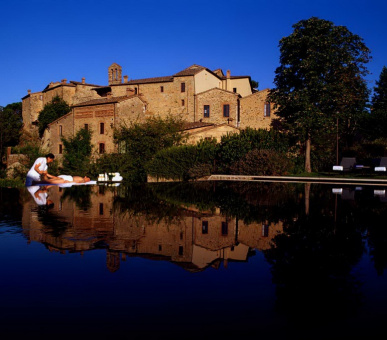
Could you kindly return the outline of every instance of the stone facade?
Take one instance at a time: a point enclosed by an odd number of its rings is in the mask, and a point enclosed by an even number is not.
[[[197,94],[196,99],[197,115],[196,119],[205,122],[211,122],[217,124],[228,123],[233,122],[235,125],[239,120],[239,101],[240,95],[235,93],[217,88],[214,88],[201,93]]]
[[[83,128],[89,129],[92,133],[91,145],[94,145],[94,155],[117,152],[116,147],[113,141],[114,127],[129,126],[134,123],[140,123],[145,121],[145,102],[137,96],[128,97],[124,96],[115,98],[111,97],[89,101],[72,106],[72,111],[66,115],[49,124],[47,133],[44,140],[49,142],[45,146],[56,156],[60,159],[63,152],[63,146],[61,140],[62,137],[68,138],[75,135],[77,131]]]
[[[245,129],[243,128],[250,127],[255,128],[270,129],[271,120],[278,117],[275,115],[274,106],[273,104],[267,102],[267,98],[269,90],[265,89],[240,99],[240,128]]]
[[[94,131],[92,143],[99,149],[103,148],[104,152],[114,152],[113,137],[113,127],[118,128],[122,125],[129,126],[134,123],[139,123],[150,117],[158,116],[164,118],[171,116],[178,117],[187,122],[201,122],[213,124],[211,133],[209,129],[190,131],[192,137],[191,142],[195,142],[199,139],[213,137],[219,139],[222,134],[229,133],[237,128],[244,128],[248,127],[269,129],[273,116],[272,105],[266,105],[268,90],[254,92],[251,86],[251,80],[249,76],[231,76],[229,69],[225,77],[221,69],[213,71],[199,65],[193,65],[171,76],[130,80],[127,75],[122,77],[122,67],[114,62],[108,69],[108,86],[86,84],[84,77],[81,82],[62,80],[61,82],[51,83],[41,92],[33,93],[29,92],[23,99],[23,114],[24,128],[31,131],[35,129],[39,111],[56,96],[63,98],[72,108],[71,115],[50,124],[41,143],[56,155],[61,151],[59,130],[53,126],[62,126],[63,137],[73,135],[81,128],[87,125]],[[264,115],[269,106],[271,110],[270,115]],[[103,132],[99,132],[103,124]]]

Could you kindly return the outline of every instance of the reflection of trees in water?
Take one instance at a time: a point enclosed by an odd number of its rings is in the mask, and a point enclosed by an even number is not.
[[[273,281],[277,287],[277,306],[279,310],[296,318],[301,318],[305,323],[323,319],[350,313],[356,310],[360,302],[359,282],[351,274],[351,269],[360,259],[364,250],[361,233],[359,230],[338,226],[335,233],[332,219],[310,214],[309,218],[304,216],[295,221],[287,221],[284,233],[278,235],[274,238],[272,248],[264,252],[266,258],[272,266]]]
[[[38,222],[39,220],[45,228],[45,231],[55,237],[59,237],[63,235],[67,229],[71,226],[69,222],[65,221],[65,219],[56,213],[51,211],[52,206],[43,205],[45,206],[39,206],[35,209],[37,209]]]
[[[198,182],[196,183],[159,183],[125,190],[120,192],[120,196],[115,203],[119,203],[119,210],[124,211],[130,210],[135,213],[146,213],[162,219],[179,214],[184,208],[193,207],[201,211],[215,212],[219,208],[221,214],[230,217],[235,217],[242,220],[246,223],[268,221],[276,222],[285,217],[293,216],[295,209],[298,205],[298,186],[279,183],[233,183],[211,182]]]
[[[357,264],[365,251],[361,226],[356,221],[354,214],[353,207],[342,203],[340,207],[335,207],[333,198],[327,190],[320,190],[317,186],[311,191],[308,215],[300,209],[298,218],[285,220],[283,233],[275,236],[271,249],[264,251],[265,257],[272,266],[273,281],[277,288],[277,306],[279,310],[304,323],[313,323],[332,318],[345,315],[356,311],[361,299],[360,287],[361,283],[351,274],[352,267]],[[338,208],[338,217],[335,222],[335,211]]]
[[[87,185],[82,185],[80,186],[73,186],[65,188],[64,192],[61,198],[63,201],[67,199],[68,199],[74,202],[79,209],[85,211],[91,208],[91,201],[92,187]]]

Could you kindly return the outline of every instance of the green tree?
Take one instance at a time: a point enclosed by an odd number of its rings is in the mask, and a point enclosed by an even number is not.
[[[364,133],[369,139],[374,140],[380,138],[386,138],[387,134],[387,68],[384,66],[382,70],[378,81],[376,81],[376,85],[374,88],[374,93],[372,99],[371,106],[371,110],[370,114],[367,114],[364,126]]]
[[[370,60],[370,52],[359,36],[352,33],[344,26],[335,26],[332,22],[313,17],[307,20],[302,20],[293,26],[294,30],[292,34],[280,40],[280,65],[275,72],[275,86],[269,94],[269,100],[273,102],[278,110],[277,114],[283,128],[295,137],[298,144],[302,146],[305,157],[305,171],[311,172],[311,147],[318,146],[318,142],[332,138],[332,146],[336,136],[336,129],[339,128],[338,133],[347,144],[351,143],[356,130],[358,121],[363,113],[368,97],[368,92],[364,78],[368,72],[364,65]]]
[[[16,103],[8,104],[7,106],[3,107],[0,106],[0,153],[3,157],[4,148],[8,146],[16,146],[19,142],[22,126],[23,125],[22,118],[22,105],[21,101]]]
[[[157,152],[165,148],[181,144],[185,137],[182,131],[183,122],[179,119],[172,117],[164,119],[158,117],[147,120],[144,124],[135,124],[129,127],[123,127],[115,132],[115,141],[118,143],[120,152],[126,154],[130,160],[131,166],[133,173],[125,175],[135,181],[142,182],[146,182],[146,172],[145,167],[146,163],[150,161]]]
[[[75,136],[67,139],[63,137],[62,140],[64,146],[63,165],[63,172],[73,174],[78,174],[82,176],[89,173],[91,165],[91,155],[92,151],[91,138],[92,132],[88,129],[82,129],[77,132]]]
[[[43,109],[39,114],[38,118],[39,136],[42,137],[46,128],[50,123],[59,118],[65,115],[71,111],[70,106],[63,99],[57,96],[52,99],[52,101],[46,104]]]
[[[259,84],[260,83],[254,80],[251,80],[251,87],[255,89],[258,89]]]

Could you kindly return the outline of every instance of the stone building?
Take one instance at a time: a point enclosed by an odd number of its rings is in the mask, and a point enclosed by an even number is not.
[[[63,80],[57,83],[50,83],[43,91],[34,93],[29,90],[28,95],[22,98],[24,129],[31,132],[36,128],[37,118],[42,108],[56,96],[63,98],[71,107],[70,113],[49,124],[42,141],[43,146],[58,157],[63,151],[61,137],[73,136],[80,128],[87,127],[93,130],[93,143],[96,153],[116,152],[112,137],[114,128],[135,123],[140,123],[151,117],[163,117],[174,116],[193,124],[189,129],[190,143],[194,143],[203,138],[220,138],[221,134],[236,133],[247,127],[269,129],[273,114],[273,106],[266,101],[268,90],[257,91],[252,88],[250,76],[232,76],[228,69],[226,76],[220,68],[214,71],[199,65],[193,65],[171,76],[129,80],[128,76],[122,76],[122,67],[114,62],[108,69],[108,86],[86,84],[84,77],[81,82]]]

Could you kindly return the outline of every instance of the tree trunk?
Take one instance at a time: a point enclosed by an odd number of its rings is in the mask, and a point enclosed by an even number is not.
[[[305,153],[305,171],[308,173],[312,172],[311,171],[311,160],[310,156],[311,150],[311,140],[309,134],[305,144],[306,148]]]

